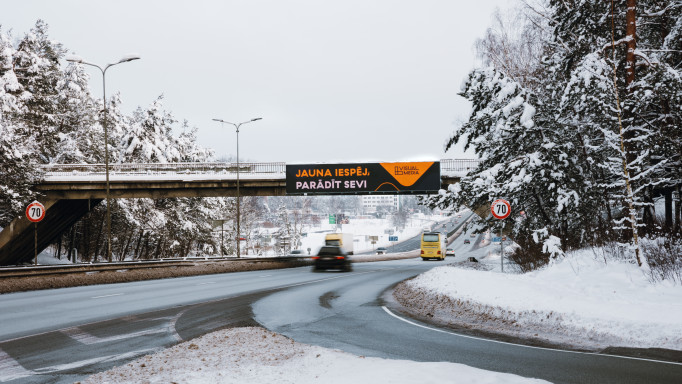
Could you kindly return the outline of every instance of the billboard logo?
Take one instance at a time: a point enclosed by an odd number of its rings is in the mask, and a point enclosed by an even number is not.
[[[419,170],[416,166],[412,165],[407,165],[409,166],[395,166],[394,175],[398,176],[409,175],[420,175]]]

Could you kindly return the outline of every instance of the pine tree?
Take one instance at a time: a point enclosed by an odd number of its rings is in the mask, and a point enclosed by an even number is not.
[[[34,195],[30,188],[37,175],[31,162],[31,151],[36,150],[27,136],[23,135],[18,124],[22,109],[20,97],[24,94],[22,86],[19,82],[13,68],[13,59],[15,51],[10,41],[11,37],[0,31],[0,165],[0,217],[0,227],[4,227],[20,214],[25,204]]]
[[[58,85],[62,77],[59,60],[64,56],[65,51],[61,44],[49,39],[47,35],[48,25],[39,19],[33,28],[21,39],[13,56],[14,71],[22,89],[22,93],[20,97],[22,108],[20,116],[20,124],[21,134],[30,138],[35,146],[33,154],[40,163],[50,163],[54,161],[59,150],[62,135],[69,132],[70,127],[60,126],[59,121],[60,111],[58,107],[59,103]]]

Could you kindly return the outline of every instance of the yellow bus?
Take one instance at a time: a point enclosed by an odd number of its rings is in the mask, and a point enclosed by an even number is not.
[[[423,260],[436,259],[441,260],[445,260],[445,237],[443,234],[436,232],[423,232],[421,240],[421,256]]]

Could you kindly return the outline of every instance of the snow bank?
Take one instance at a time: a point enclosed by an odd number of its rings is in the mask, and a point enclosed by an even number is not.
[[[333,384],[352,383],[358,384],[393,383],[505,383],[548,383],[542,380],[525,378],[511,374],[492,372],[453,363],[416,362],[403,360],[392,360],[357,356],[335,350],[302,344],[261,328],[247,327],[218,331],[180,344],[155,354],[142,357],[125,365],[89,377],[84,383],[217,383],[294,383],[298,384],[317,383]]]
[[[569,341],[581,347],[598,347],[617,346],[646,348],[653,347],[682,350],[682,287],[666,282],[652,285],[636,265],[624,262],[596,260],[592,251],[582,251],[571,255],[547,268],[527,274],[504,274],[445,266],[433,269],[407,282],[406,286],[411,290],[424,292],[434,298],[439,296],[449,303],[439,305],[459,307],[450,312],[454,315],[466,309],[480,313],[484,312],[489,316],[513,326],[501,327],[498,331],[506,332],[507,328],[525,330],[536,336],[538,332],[552,342],[565,343]],[[442,319],[456,323],[457,319]],[[441,311],[442,316],[449,311]]]

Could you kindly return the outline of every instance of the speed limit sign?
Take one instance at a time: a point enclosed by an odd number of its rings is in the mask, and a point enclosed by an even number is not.
[[[35,201],[30,203],[26,209],[26,215],[29,221],[36,223],[40,221],[44,218],[45,214],[45,207],[39,201]]]
[[[498,219],[505,219],[510,215],[511,211],[511,207],[509,202],[503,199],[498,199],[493,202],[491,207],[491,211],[493,216]]]

